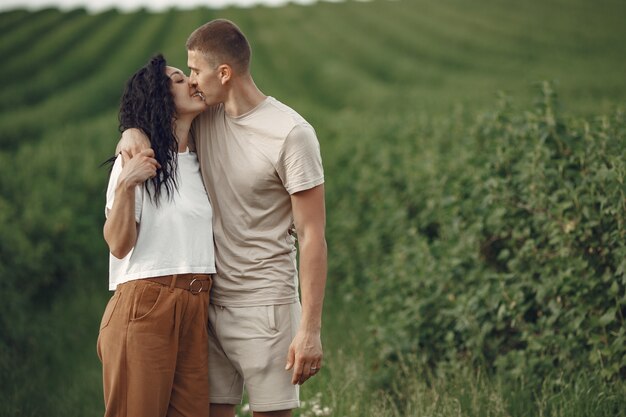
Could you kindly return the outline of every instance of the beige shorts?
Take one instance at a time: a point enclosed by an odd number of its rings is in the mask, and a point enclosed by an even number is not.
[[[289,346],[295,336],[300,321],[301,307],[299,303],[281,305],[250,307],[223,307],[210,304],[209,309],[209,360],[210,402],[216,404],[241,404],[244,385],[253,411],[262,412],[299,408],[299,386],[291,384],[292,371],[285,370]]]

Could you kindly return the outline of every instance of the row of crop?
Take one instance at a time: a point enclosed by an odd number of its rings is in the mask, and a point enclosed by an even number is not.
[[[286,75],[291,91],[301,91],[299,101],[318,104],[318,111],[335,112],[350,103],[359,103],[351,99],[351,95],[367,87],[371,97],[376,97],[381,88],[381,80],[368,73],[367,69],[350,60],[350,45],[337,41],[333,27],[342,23],[331,10],[319,11],[318,23],[302,22],[299,27],[300,37],[283,36],[289,31],[290,22],[286,21],[273,34],[273,45],[285,53],[277,54],[270,54],[273,65]],[[302,10],[294,10],[294,15],[297,11],[299,19],[306,19],[306,13]],[[344,25],[344,32],[350,32],[352,25]],[[297,67],[292,64],[298,62]]]
[[[555,19],[552,28],[546,27],[536,31],[528,30],[537,22],[540,17],[526,6],[519,4],[508,4],[490,1],[485,2],[484,7],[478,8],[474,5],[459,1],[454,1],[456,7],[449,7],[449,4],[442,3],[422,2],[422,9],[413,9],[404,14],[403,19],[421,21],[425,18],[432,17],[431,23],[422,22],[429,27],[432,22],[443,21],[448,22],[445,33],[460,42],[470,39],[486,51],[493,50],[500,54],[509,54],[514,55],[519,48],[545,48],[545,37],[549,30],[561,30],[560,21]],[[555,11],[554,2],[541,4],[543,17],[552,16]]]
[[[476,52],[474,38],[462,42],[462,32],[454,35],[457,24],[445,25],[449,16],[443,12],[439,25],[422,25],[422,5],[409,6],[399,3],[383,3],[359,4],[351,3],[340,7],[348,7],[353,19],[346,23],[334,4],[323,4],[312,11],[298,6],[288,7],[289,18],[275,19],[276,12],[272,9],[259,9],[249,14],[231,9],[218,14],[243,20],[243,26],[254,27],[251,37],[255,42],[264,62],[254,68],[265,70],[264,81],[278,90],[284,88],[305,93],[300,101],[317,103],[319,108],[340,109],[348,103],[360,105],[369,101],[371,96],[380,97],[380,101],[399,101],[404,106],[422,106],[430,101],[442,101],[481,91],[484,96],[497,88],[503,88],[512,64],[480,66],[482,61],[489,62],[489,47],[475,57],[460,53],[465,49]],[[0,95],[0,107],[7,110],[0,122],[8,128],[0,140],[6,147],[25,134],[38,134],[41,123],[31,123],[32,117],[55,125],[60,120],[52,109],[61,109],[69,117],[76,106],[63,110],[66,103],[76,103],[75,93],[90,95],[84,100],[111,103],[101,89],[92,87],[90,74],[114,60],[127,62],[111,51],[125,38],[136,48],[143,48],[136,44],[135,34],[145,34],[142,24],[156,17],[143,13],[124,15],[110,12],[96,17],[86,16],[71,21],[77,25],[83,19],[94,19],[91,32],[63,54],[59,54],[51,65],[46,62],[63,40],[73,32],[69,28],[55,31],[36,47],[16,55],[4,69],[8,73],[31,73],[30,81],[11,83]],[[202,20],[202,12],[198,12],[184,30],[185,34],[177,42],[182,44],[187,33]],[[69,90],[50,102],[46,97],[62,88]],[[505,49],[517,49],[516,44],[498,39]],[[524,38],[523,26],[509,29]],[[289,36],[295,24],[300,28],[299,36]],[[436,93],[441,89],[453,90],[459,94]],[[568,82],[575,84],[580,75],[576,73]],[[89,106],[81,107],[78,115],[85,115]],[[207,19],[218,15],[207,11]],[[524,51],[516,50],[519,57],[525,56]],[[180,19],[183,12],[175,12],[176,18]],[[20,105],[30,106],[13,112]],[[454,67],[454,77],[450,72],[450,66]],[[483,70],[476,73],[475,65]],[[448,10],[442,6],[438,13]]]
[[[345,84],[344,88],[345,92],[350,93],[356,90],[389,88],[395,85],[401,84],[406,85],[413,84],[422,72],[422,68],[416,65],[416,57],[421,52],[416,48],[412,48],[404,53],[397,53],[396,41],[387,29],[380,30],[376,25],[363,25],[359,18],[363,15],[375,17],[383,12],[388,17],[390,9],[380,10],[373,6],[382,7],[380,3],[371,5],[371,9],[355,7],[351,10],[350,25],[342,24],[344,19],[336,13],[322,19],[329,22],[322,32],[316,32],[314,27],[311,28],[318,37],[325,36],[325,42],[319,45],[326,50],[334,52],[335,58],[326,64],[335,64],[337,70],[342,76],[339,84]],[[408,31],[412,31],[411,27],[402,27]]]
[[[30,13],[26,10],[20,9],[15,9],[10,11],[6,11],[0,14],[0,31],[3,33],[7,33],[15,27],[19,26],[25,21],[27,17],[30,17]]]
[[[393,21],[399,21],[403,24],[412,23],[419,29],[421,36],[429,40],[425,47],[435,48],[443,44],[454,49],[454,53],[462,55],[487,56],[495,54],[511,59],[516,56],[518,47],[527,45],[516,44],[520,39],[520,35],[526,36],[524,20],[528,17],[511,14],[509,6],[502,3],[490,4],[479,9],[463,2],[455,2],[455,7],[450,7],[449,3],[437,3],[424,1],[417,7],[404,9],[396,8],[392,11]],[[441,23],[445,21],[446,25],[442,27]]]
[[[261,24],[272,16],[271,11],[261,10],[254,14],[259,39],[270,45],[261,44],[261,48],[273,47],[282,54],[267,53],[283,82],[293,90],[301,90],[324,107],[340,109],[347,103],[367,103],[369,95],[379,96],[381,91],[387,91],[389,101],[400,101],[406,106],[429,108],[429,103],[465,101],[467,97],[480,97],[481,103],[497,90],[512,90],[518,95],[526,95],[528,84],[549,74],[562,81],[561,90],[582,99],[580,89],[594,81],[588,74],[602,73],[607,92],[615,90],[607,85],[618,85],[619,73],[611,70],[608,61],[599,59],[571,71],[563,72],[564,65],[583,65],[579,54],[569,48],[562,48],[552,40],[545,46],[540,31],[528,31],[534,26],[532,15],[513,19],[505,25],[495,22],[488,26],[483,17],[478,24],[472,16],[481,17],[480,10],[469,8],[461,14],[448,4],[375,2],[366,4],[349,4],[343,5],[323,4],[308,12],[296,7],[289,8],[289,21],[277,19],[270,28]],[[596,28],[582,38],[579,47],[595,53],[595,39],[605,39],[602,29]],[[576,29],[571,26],[558,24],[553,30],[565,35]],[[349,8],[351,19],[346,20],[337,7]],[[609,44],[620,50],[621,46],[613,39]],[[499,10],[494,16],[503,14],[502,7],[489,4]],[[298,36],[289,36],[294,27],[298,28]],[[603,31],[617,31],[613,25]],[[619,6],[613,5],[613,10],[618,14]]]
[[[4,127],[0,137],[0,147],[7,148],[18,146],[24,139],[31,140],[40,136],[44,131],[63,125],[68,120],[78,120],[95,115],[116,105],[122,91],[124,81],[148,59],[152,52],[137,52],[140,51],[154,51],[160,46],[169,32],[170,14],[162,14],[140,20],[141,24],[131,28],[125,35],[132,36],[132,42],[123,43],[110,51],[101,51],[101,65],[97,65],[87,78],[69,86],[65,89],[55,88],[54,93],[36,106],[18,109],[0,116],[0,124]],[[140,18],[142,14],[130,15],[131,20]]]
[[[307,60],[313,65],[305,75],[315,77],[321,81],[326,80],[336,84],[329,87],[327,95],[337,95],[341,98],[359,91],[396,86],[400,85],[404,88],[419,81],[425,69],[436,65],[428,55],[418,60],[424,53],[419,47],[421,35],[410,22],[400,22],[394,19],[393,12],[401,6],[400,13],[416,7],[415,4],[403,5],[374,2],[366,5],[349,4],[350,21],[346,21],[345,16],[335,10],[337,5],[328,4],[316,9],[317,19],[304,19],[299,25],[301,37],[290,39],[295,48],[312,57]],[[447,54],[444,47],[439,46],[439,54]],[[281,32],[277,32],[273,35],[281,42]],[[402,36],[395,36],[399,30]],[[348,100],[356,103],[360,100]]]
[[[0,96],[0,102],[3,108],[12,109],[29,113],[37,110],[36,106],[42,106],[51,99],[52,93],[66,95],[83,82],[90,79],[95,75],[100,76],[100,67],[112,64],[110,59],[116,59],[117,45],[124,45],[123,40],[134,37],[145,23],[145,17],[141,13],[135,14],[121,15],[115,12],[109,12],[99,15],[93,22],[90,33],[86,36],[73,48],[63,48],[52,64],[47,63],[44,55],[33,57],[33,61],[19,60],[19,55],[14,62],[20,63],[26,67],[14,68],[19,72],[26,73],[29,67],[35,68],[28,82],[17,82],[2,92]],[[84,20],[91,20],[95,17],[83,16]],[[125,67],[122,63],[118,62],[118,66]],[[92,101],[97,98],[92,94]],[[28,108],[23,107],[28,104]],[[85,96],[84,101],[88,100]]]
[[[187,52],[185,46],[187,38],[195,28],[218,16],[214,11],[202,9],[197,10],[179,11],[172,13],[172,17],[165,37],[159,45],[155,45],[152,52],[162,52],[170,65],[178,67],[187,74],[189,74],[189,70],[187,66]]]
[[[412,60],[412,71],[407,69],[403,72],[398,71],[403,67],[388,69],[386,76],[391,80],[405,82],[422,73],[430,73],[443,70],[450,70],[466,72],[483,72],[490,68],[489,64],[485,58],[489,57],[491,53],[490,49],[476,50],[474,40],[466,40],[467,46],[461,44],[449,35],[451,26],[444,20],[445,25],[437,24],[421,24],[420,19],[415,19],[413,15],[421,16],[421,19],[428,19],[418,7],[407,8],[397,4],[393,7],[386,7],[385,12],[388,18],[383,20],[363,9],[356,9],[354,20],[364,34],[369,31],[382,35],[372,39],[373,47],[377,50],[387,51],[380,56],[382,63],[390,62],[389,56],[395,56],[397,61],[400,57]],[[482,60],[467,58],[481,56]]]
[[[77,58],[73,63],[62,62],[68,59],[68,52],[81,43],[88,43],[96,41],[89,38],[89,33],[94,33],[101,24],[116,15],[112,12],[93,15],[82,15],[70,21],[57,25],[44,36],[29,40],[29,47],[12,54],[11,59],[0,68],[0,76],[17,79],[28,74],[29,82],[38,88],[46,87],[37,83],[37,78],[41,73],[49,71],[53,73],[58,72],[58,68],[73,68],[79,63]],[[89,62],[93,57],[86,55],[87,50],[82,50],[82,57]],[[16,83],[10,87],[20,86],[24,87],[23,83]],[[61,82],[63,74],[56,74]],[[19,90],[13,88],[17,91],[12,91],[13,97]]]
[[[40,69],[26,82],[13,83],[0,93],[0,108],[7,109],[0,118],[3,131],[0,135],[0,146],[7,149],[17,146],[25,140],[35,139],[45,131],[63,125],[66,121],[92,116],[102,110],[114,107],[122,91],[124,80],[145,62],[151,54],[161,51],[177,65],[185,70],[186,58],[184,43],[191,30],[210,18],[212,14],[198,11],[151,14],[140,12],[132,14],[120,14],[114,11],[94,16],[84,16],[84,20],[91,21],[89,34],[72,48],[66,50],[56,58],[52,65],[47,64],[45,53],[36,57],[25,51],[23,60],[18,56],[11,67],[18,72],[24,64]]]
[[[503,107],[470,124],[452,118],[436,124],[400,116],[367,123],[351,132],[336,133],[350,138],[345,144],[336,145],[326,163],[337,176],[329,186],[329,231],[331,272],[341,279],[340,290],[371,305],[372,332],[382,360],[394,360],[397,353],[415,355],[428,365],[459,360],[485,365],[537,382],[550,373],[569,374],[592,369],[607,378],[623,378],[626,371],[626,186],[626,119],[623,113],[590,121],[561,119],[555,113],[552,91],[546,84],[544,99],[534,111],[522,112]]]
[[[44,9],[32,15],[26,21],[20,20],[18,27],[11,28],[2,33],[2,42],[0,45],[0,53],[4,56],[11,56],[29,48],[32,43],[36,42],[46,35],[48,31],[59,25],[79,17],[84,14],[83,10],[77,9],[71,12],[65,13],[55,9]]]
[[[270,17],[268,11],[250,16],[255,30],[253,47],[262,54],[259,58],[265,60],[256,67],[257,71],[262,66],[259,81],[266,85],[267,92],[273,95],[280,91],[301,91],[298,101],[313,102],[317,103],[320,109],[325,109],[337,108],[336,101],[336,94],[323,83],[319,83],[319,66],[323,60],[317,60],[320,45],[308,36],[307,25],[302,20],[306,14],[302,10],[290,7],[290,20],[280,20],[270,27],[261,23]],[[298,36],[285,36],[289,31],[290,25],[298,25]],[[326,50],[326,55],[330,60],[331,51]],[[269,90],[274,83],[274,90]],[[328,22],[324,22],[321,26],[325,26]],[[281,85],[275,85],[278,80]]]

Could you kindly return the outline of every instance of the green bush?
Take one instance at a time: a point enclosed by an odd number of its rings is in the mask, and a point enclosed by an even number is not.
[[[450,125],[446,133],[455,138],[444,151],[449,162],[430,169],[427,155],[402,157],[400,148],[394,167],[395,175],[377,175],[378,181],[358,194],[380,199],[373,211],[366,209],[371,219],[388,219],[380,228],[379,240],[369,252],[383,254],[370,269],[371,279],[366,291],[371,307],[375,340],[386,359],[398,351],[413,353],[429,364],[459,359],[486,364],[514,375],[532,375],[540,379],[552,372],[568,374],[591,367],[607,378],[626,378],[626,293],[626,192],[626,118],[622,112],[588,121],[564,119],[557,114],[555,96],[549,83],[544,84],[535,110],[517,113],[504,101],[497,110],[478,117],[466,136],[458,135]],[[378,160],[372,171],[385,173],[385,164]]]
[[[74,365],[64,364],[77,348],[87,343],[95,359],[96,316],[101,314],[102,305],[91,305],[69,318],[54,312],[60,308],[76,305],[85,300],[96,300],[106,292],[106,247],[102,238],[103,204],[107,178],[107,169],[98,165],[111,154],[117,137],[114,113],[50,133],[43,138],[41,143],[23,145],[11,155],[0,153],[0,275],[0,385],[6,388],[5,396],[12,398],[0,408],[0,415],[21,415],[15,410],[33,407],[44,409],[47,402],[56,399],[50,392],[52,381],[61,381],[64,373]]]

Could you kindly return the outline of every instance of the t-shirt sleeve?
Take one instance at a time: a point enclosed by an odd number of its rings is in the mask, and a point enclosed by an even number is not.
[[[314,129],[309,125],[298,125],[291,130],[286,138],[278,158],[277,171],[288,193],[293,194],[297,192],[309,189],[324,183],[324,176],[320,148]]]
[[[120,154],[116,159],[111,172],[107,189],[105,211],[105,217],[108,217],[108,215],[113,206],[115,198],[115,192],[118,180],[122,170],[122,158]],[[135,190],[135,219],[137,223],[140,223],[142,210],[143,196],[143,186],[138,185]]]

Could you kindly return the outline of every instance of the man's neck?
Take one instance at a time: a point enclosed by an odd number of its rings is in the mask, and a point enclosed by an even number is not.
[[[226,100],[224,102],[224,107],[227,114],[232,117],[238,117],[248,112],[258,106],[267,96],[261,92],[255,84],[251,76],[247,76],[243,76],[235,80],[232,84]]]

